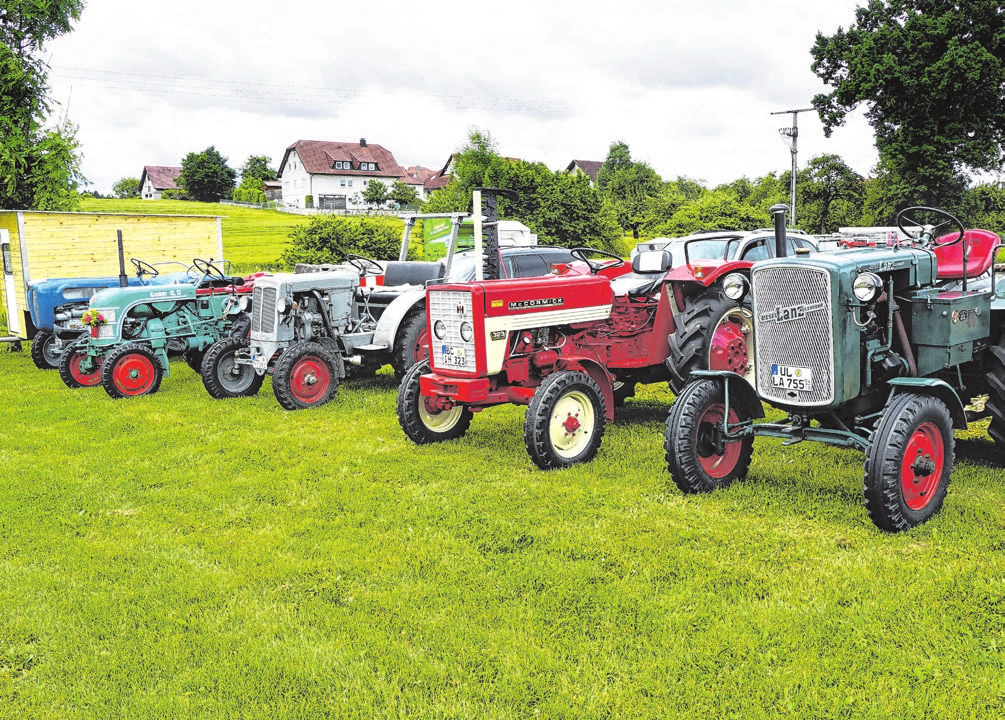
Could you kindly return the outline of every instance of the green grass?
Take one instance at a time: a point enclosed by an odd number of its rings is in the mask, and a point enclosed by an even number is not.
[[[476,415],[466,438],[423,448],[408,442],[396,423],[392,377],[343,384],[332,404],[308,412],[283,412],[266,384],[256,398],[213,402],[194,373],[178,362],[156,396],[113,402],[100,388],[67,390],[54,372],[36,371],[26,353],[0,353],[0,606],[0,718],[525,718],[915,718],[1000,717],[1005,711],[1005,486],[982,424],[957,439],[959,458],[944,511],[931,522],[903,535],[880,534],[868,521],[861,499],[861,454],[806,443],[783,452],[776,441],[758,439],[748,480],[711,496],[684,497],[670,484],[662,456],[662,431],[669,395],[654,387],[628,402],[593,463],[560,472],[538,472],[523,449],[521,407],[501,407]]]

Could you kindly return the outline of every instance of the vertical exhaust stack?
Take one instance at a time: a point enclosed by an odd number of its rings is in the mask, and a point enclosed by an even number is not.
[[[499,195],[514,202],[520,198],[517,191],[496,188],[478,187],[476,191],[474,211],[476,215],[475,225],[476,243],[476,250],[478,249],[477,238],[480,230],[485,233],[481,259],[483,279],[497,279],[502,278],[500,264],[498,223],[499,225],[498,200]],[[478,218],[482,217],[482,210],[484,206],[484,221],[479,223]]]
[[[776,257],[785,257],[787,254],[786,229],[786,212],[789,211],[789,206],[782,204],[776,204],[770,208],[774,221]]]
[[[128,278],[126,274],[124,256],[123,235],[121,230],[117,230],[117,241],[119,261],[119,286],[123,288],[128,287]]]

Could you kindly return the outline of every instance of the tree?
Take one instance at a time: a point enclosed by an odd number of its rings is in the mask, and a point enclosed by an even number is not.
[[[123,177],[112,185],[112,189],[116,197],[122,199],[133,198],[139,196],[140,186],[140,182],[138,178]]]
[[[631,230],[635,239],[639,238],[639,230],[647,203],[661,191],[663,182],[659,175],[645,163],[637,162],[616,170],[607,184],[605,195],[612,203],[616,211],[619,225],[626,230]]]
[[[617,171],[628,168],[632,163],[629,146],[622,141],[616,141],[610,145],[608,154],[598,171],[596,184],[597,188],[601,193],[605,192],[609,183]]]
[[[230,197],[235,185],[236,171],[227,165],[227,160],[216,150],[214,145],[199,153],[189,153],[182,161],[182,170],[176,182],[183,189],[186,195],[195,200],[205,202],[216,202],[223,197]]]
[[[419,199],[417,191],[411,186],[400,180],[397,180],[392,184],[388,198],[400,208],[411,205],[417,204]]]
[[[866,116],[875,131],[880,161],[888,175],[884,193],[896,208],[909,204],[952,204],[966,188],[966,171],[1001,169],[1005,144],[1005,103],[1002,96],[1005,85],[1005,34],[999,0],[874,0],[856,10],[856,23],[829,36],[818,33],[812,51],[814,72],[832,90],[813,99],[827,135],[844,123],[847,114],[862,103],[867,105]]]
[[[866,191],[864,178],[854,171],[837,155],[825,154],[812,158],[807,165],[797,176],[797,199],[802,226],[809,232],[829,233],[836,232],[839,227],[856,225],[860,219]]]
[[[376,180],[370,180],[362,194],[362,198],[364,202],[378,207],[384,204],[388,199],[388,188],[382,181]]]
[[[296,226],[290,236],[291,240],[280,261],[291,270],[297,263],[334,264],[341,263],[349,252],[380,260],[396,259],[401,245],[402,225],[400,221],[383,218],[315,215],[307,223]]]
[[[241,167],[239,173],[242,179],[242,183],[249,178],[253,178],[263,182],[277,180],[277,171],[270,166],[271,158],[267,156],[259,156],[251,155]]]
[[[232,198],[234,202],[241,202],[255,204],[262,204],[266,202],[263,180],[253,175],[242,177],[242,181],[239,187],[233,191]]]
[[[85,181],[81,172],[75,126],[66,122],[53,129],[45,129],[44,124],[51,110],[47,84],[48,66],[41,57],[45,43],[70,31],[74,21],[79,19],[83,6],[82,0],[52,0],[31,3],[7,1],[0,6],[0,207],[12,209],[36,209],[59,210],[74,209],[79,199],[77,188]]]

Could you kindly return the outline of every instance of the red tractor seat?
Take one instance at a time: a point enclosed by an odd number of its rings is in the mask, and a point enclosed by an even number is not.
[[[950,280],[977,277],[988,271],[994,261],[997,251],[1001,244],[998,234],[984,230],[966,230],[962,240],[952,245],[943,245],[956,235],[954,233],[936,238],[934,250],[937,261],[937,278],[941,280]],[[966,243],[968,257],[964,268],[963,252],[964,242]]]

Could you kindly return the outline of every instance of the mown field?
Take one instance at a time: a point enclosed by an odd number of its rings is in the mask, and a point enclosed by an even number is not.
[[[257,397],[214,402],[186,365],[177,362],[157,395],[114,402],[99,388],[68,390],[55,373],[36,370],[26,353],[0,353],[0,700],[0,718],[988,718],[1005,716],[1005,473],[995,461],[984,422],[957,436],[958,461],[944,511],[931,522],[903,535],[880,534],[869,521],[862,504],[861,453],[807,444],[783,449],[777,441],[758,439],[748,480],[711,496],[685,497],[669,481],[662,455],[663,424],[672,396],[653,385],[625,404],[594,462],[561,472],[538,472],[522,447],[523,408],[501,407],[476,416],[465,439],[440,445],[415,447],[397,427],[394,380],[387,368],[374,380],[345,382],[332,404],[295,414],[279,408],[268,380]]]

